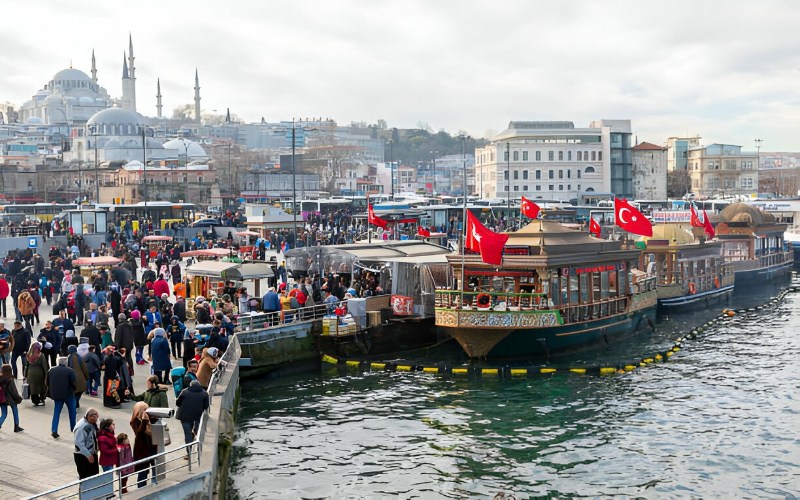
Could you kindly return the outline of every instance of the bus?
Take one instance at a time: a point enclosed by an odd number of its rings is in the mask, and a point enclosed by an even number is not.
[[[79,206],[75,204],[43,203],[34,203],[32,204],[18,204],[0,205],[0,214],[22,214],[28,219],[37,219],[40,221],[51,222],[56,215],[71,209],[75,209]],[[17,220],[20,217],[12,217]]]

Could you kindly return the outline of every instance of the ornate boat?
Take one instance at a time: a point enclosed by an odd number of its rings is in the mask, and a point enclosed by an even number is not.
[[[734,287],[733,265],[725,262],[722,252],[722,243],[716,240],[708,241],[703,236],[699,236],[697,242],[693,235],[676,224],[661,224],[653,227],[653,236],[641,239],[645,246],[640,259],[640,268],[646,270],[648,275],[656,277],[659,310],[668,310],[675,307],[698,306],[708,306],[712,301],[724,300],[732,294]]]
[[[774,215],[744,203],[736,203],[728,206],[719,214],[720,220],[716,228],[717,238],[723,243],[723,254],[726,261],[731,263],[735,274],[736,285],[761,283],[786,278],[790,272],[794,262],[793,252],[785,241],[784,236],[787,224],[776,222]]]
[[[623,242],[598,239],[582,232],[540,219],[509,235],[500,266],[485,264],[478,255],[448,255],[454,285],[436,287],[436,326],[455,338],[470,357],[519,357],[545,355],[606,344],[626,334],[651,330],[654,324],[657,295],[655,281],[637,268],[641,250],[624,246]]]

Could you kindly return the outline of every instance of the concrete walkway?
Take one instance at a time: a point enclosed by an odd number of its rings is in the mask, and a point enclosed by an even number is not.
[[[34,407],[30,400],[25,400],[18,407],[22,432],[14,433],[13,417],[9,406],[8,416],[0,432],[0,498],[18,498],[42,492],[78,479],[77,471],[73,457],[73,436],[69,428],[69,418],[65,407],[62,412],[58,430],[60,439],[51,438],[51,423],[53,414],[54,402],[48,398],[45,406]],[[99,409],[100,419],[111,418],[115,421],[117,434],[127,433],[133,446],[134,437],[129,423],[134,402],[123,403],[119,410],[103,407],[102,396],[99,392],[97,397],[82,396],[77,414],[78,421],[89,407]],[[146,389],[146,378],[150,376],[150,364],[134,366],[134,387],[138,395]],[[180,424],[173,418],[168,422],[173,443],[183,443],[183,435]],[[41,325],[34,325],[34,333],[38,336],[38,328],[43,328],[45,320],[53,318],[51,307],[44,303],[40,309]],[[10,317],[5,319],[6,326],[10,331],[13,326],[13,306],[8,298]],[[170,387],[167,392],[171,408],[175,408],[175,394]],[[22,378],[17,380],[17,387],[21,394]],[[173,360],[173,366],[181,366],[181,360]],[[79,336],[83,327],[77,327]]]

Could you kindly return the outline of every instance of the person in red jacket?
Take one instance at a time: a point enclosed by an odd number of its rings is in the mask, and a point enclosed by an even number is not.
[[[100,429],[97,435],[98,445],[100,455],[99,460],[99,464],[104,472],[119,466],[119,455],[117,447],[117,440],[115,434],[115,424],[113,419],[107,418],[100,421]]]
[[[8,282],[6,280],[4,275],[0,274],[0,314],[3,318],[7,318],[6,300],[10,294],[10,290]]]

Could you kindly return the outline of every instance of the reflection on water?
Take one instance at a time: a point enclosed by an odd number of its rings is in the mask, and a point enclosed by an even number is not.
[[[703,333],[665,364],[658,364],[620,376],[595,377],[561,374],[518,380],[470,379],[409,373],[327,371],[322,374],[244,384],[231,483],[240,497],[276,498],[321,497],[487,497],[504,491],[520,498],[535,496],[623,495],[653,497],[709,496],[782,498],[800,495],[800,443],[797,439],[800,336],[800,294],[791,294],[775,308],[741,314]],[[565,364],[594,364],[645,355],[670,345],[674,338],[708,319],[708,312],[673,316],[648,337],[625,342],[602,353],[581,354]],[[751,307],[778,292],[768,289],[762,297],[734,297],[734,307]]]

